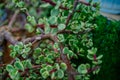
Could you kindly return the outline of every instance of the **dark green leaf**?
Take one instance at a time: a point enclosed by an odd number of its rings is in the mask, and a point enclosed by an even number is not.
[[[31,60],[26,60],[26,67],[28,68],[32,68],[32,65]]]
[[[68,47],[64,47],[63,49],[63,53],[66,54],[70,51],[69,50]]]
[[[35,51],[35,53],[39,54],[41,52],[41,48],[36,48]]]
[[[14,63],[15,69],[16,67],[19,71],[20,70],[24,71],[24,67],[22,63],[23,62],[17,61]]]

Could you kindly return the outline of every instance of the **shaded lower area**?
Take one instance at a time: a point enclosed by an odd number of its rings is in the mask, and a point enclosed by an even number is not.
[[[97,51],[98,54],[102,54],[104,55],[102,59],[103,62],[101,66],[102,66],[100,71],[98,75],[96,75],[92,76],[92,79],[90,80],[120,80],[120,75],[119,77],[120,71],[120,35],[119,37],[120,33],[120,21],[110,21],[105,18],[101,16],[100,15],[99,20],[96,20],[96,22],[98,25],[98,27],[96,31],[94,31],[94,47],[95,45],[98,49],[98,53]],[[100,20],[101,17],[101,22]]]

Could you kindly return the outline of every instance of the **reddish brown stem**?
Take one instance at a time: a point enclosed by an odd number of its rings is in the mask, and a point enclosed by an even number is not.
[[[96,56],[96,54],[93,55],[94,61],[97,61]]]
[[[90,73],[98,69],[99,68],[101,67],[97,65],[91,69],[89,69],[87,73]]]
[[[58,70],[56,69],[54,69],[50,71],[50,75],[51,74],[54,72]]]
[[[75,0],[73,5],[73,9],[71,13],[69,13],[69,14],[66,21],[66,26],[67,26],[74,13],[76,9],[78,2],[78,0]]]
[[[43,24],[37,24],[36,26],[41,28],[44,29],[45,27],[45,25]],[[50,25],[51,28],[57,28],[57,25]]]
[[[75,75],[73,75],[78,73],[73,69],[73,67],[71,65],[70,61],[67,56],[67,54],[66,56],[63,52],[63,45],[61,44],[59,45],[60,49],[59,51],[60,53],[60,57],[63,62],[67,65],[67,70],[66,71],[68,75],[68,80],[75,80],[75,76],[74,78]],[[58,42],[57,36],[54,36],[55,43],[56,42]]]
[[[26,68],[24,72],[21,73],[21,76],[25,76],[28,72],[30,69],[36,69],[41,67],[41,65],[35,65],[33,66],[31,67],[33,68]]]
[[[72,67],[68,58],[63,52],[63,46],[61,44],[60,47],[61,59],[65,64],[66,62],[67,67],[67,71],[66,71],[68,75],[68,80],[75,80],[74,75],[75,74],[77,73]]]

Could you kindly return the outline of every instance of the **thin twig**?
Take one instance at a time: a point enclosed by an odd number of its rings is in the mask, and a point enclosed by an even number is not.
[[[88,70],[87,74],[92,72],[100,68],[101,67],[97,65],[91,69]]]
[[[68,75],[68,80],[75,80],[74,75],[74,74],[78,74],[73,68],[71,65],[70,61],[67,56],[67,54],[66,56],[63,52],[63,45],[61,44],[59,45],[60,49],[59,51],[60,55],[60,59],[67,65],[67,70],[66,71]],[[52,39],[53,37],[54,43],[56,43],[58,42],[58,40],[57,36],[53,36]]]
[[[12,44],[15,45],[18,41],[14,39],[14,38],[10,32],[6,31],[4,31],[4,38]]]
[[[11,28],[16,19],[17,16],[19,12],[19,10],[16,10],[10,21],[8,25],[8,28]]]
[[[26,75],[27,74],[29,70],[34,69],[41,68],[41,65],[33,65],[32,68],[27,68],[24,70],[25,71],[21,73],[21,75],[22,77]]]
[[[74,74],[78,74],[77,73],[73,68],[71,65],[70,61],[67,56],[67,54],[66,56],[63,52],[63,45],[61,43],[60,47],[60,51],[61,55],[60,56],[63,62],[66,63],[67,67],[67,71],[66,71],[68,75],[68,80],[75,80],[75,78]]]
[[[69,14],[66,21],[66,26],[67,26],[74,13],[76,9],[78,2],[78,0],[75,0],[73,6],[72,12],[70,13]]]

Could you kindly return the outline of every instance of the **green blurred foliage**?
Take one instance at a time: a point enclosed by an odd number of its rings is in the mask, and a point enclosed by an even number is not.
[[[97,23],[99,27],[97,27],[97,29],[92,33],[94,33],[93,38],[93,40],[94,46],[98,48],[98,53],[96,54],[103,54],[102,62],[103,60],[103,62],[101,66],[102,66],[100,71],[98,75],[93,76],[93,79],[91,80],[120,80],[120,75],[119,77],[120,71],[120,35],[119,37],[120,33],[120,21],[117,21],[109,20],[106,18],[102,16],[99,16],[95,21],[95,23]]]

